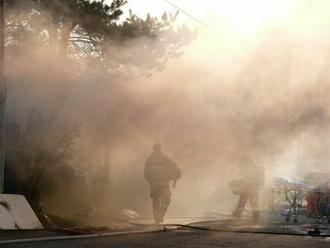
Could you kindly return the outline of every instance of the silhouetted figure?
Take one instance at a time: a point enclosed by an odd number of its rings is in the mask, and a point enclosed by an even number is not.
[[[257,166],[253,160],[247,156],[243,156],[240,161],[239,165],[240,173],[240,184],[239,200],[236,209],[233,213],[234,217],[241,218],[242,211],[243,211],[248,201],[249,201],[252,209],[253,218],[253,222],[256,223],[259,221],[258,197],[260,187],[264,182],[264,172],[263,167]]]
[[[322,187],[319,202],[320,210],[320,214],[322,218],[323,222],[326,218],[329,224],[330,222],[330,182],[326,182]]]
[[[175,188],[177,180],[181,177],[181,171],[172,160],[162,153],[160,144],[156,144],[153,148],[153,152],[146,162],[145,166],[144,175],[146,179],[150,186],[151,192],[150,197],[152,198],[153,212],[154,218],[156,224],[162,223],[167,210],[170,203],[171,197],[170,182],[173,181],[173,188]]]

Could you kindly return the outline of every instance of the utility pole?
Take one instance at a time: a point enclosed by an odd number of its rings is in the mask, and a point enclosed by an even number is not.
[[[0,193],[3,193],[4,187],[4,177],[5,155],[5,132],[6,124],[5,126],[6,120],[5,116],[6,104],[6,99],[7,95],[6,88],[6,81],[4,73],[4,64],[5,33],[5,29],[4,6],[4,0],[0,0]]]

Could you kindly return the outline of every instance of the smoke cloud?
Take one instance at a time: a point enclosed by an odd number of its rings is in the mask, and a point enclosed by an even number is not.
[[[328,67],[330,34],[326,24],[330,23],[329,17],[321,15],[317,20],[318,10],[307,12],[302,5],[284,27],[268,27],[251,37],[220,36],[201,30],[197,39],[184,50],[184,55],[168,62],[165,69],[155,72],[152,76],[129,79],[118,76],[111,78],[100,76],[86,77],[77,82],[73,76],[85,74],[90,65],[82,63],[78,66],[59,63],[54,66],[48,56],[49,52],[32,46],[22,56],[10,57],[8,71],[8,113],[14,113],[19,122],[26,123],[26,111],[34,107],[46,114],[56,110],[58,121],[74,123],[79,126],[80,134],[75,141],[75,152],[72,165],[87,181],[91,181],[107,167],[110,181],[108,192],[100,196],[93,209],[113,209],[132,208],[144,215],[150,214],[149,188],[143,177],[144,162],[150,154],[154,143],[161,143],[165,153],[173,159],[183,171],[183,176],[174,192],[170,215],[195,214],[214,210],[228,211],[232,208],[236,198],[232,195],[228,184],[237,174],[237,163],[241,154],[251,154],[258,163],[266,167],[266,179],[268,183],[276,176],[300,177],[305,172],[313,170],[328,170],[329,157],[329,101],[326,93],[330,90]],[[135,49],[135,44],[143,41],[136,40],[123,47],[112,47],[118,56]],[[144,61],[149,56],[147,51],[134,59]],[[61,195],[55,201],[60,201]]]

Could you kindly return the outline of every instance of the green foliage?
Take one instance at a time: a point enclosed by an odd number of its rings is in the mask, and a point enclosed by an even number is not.
[[[28,117],[26,127],[23,136],[22,150],[24,162],[29,170],[28,176],[29,175],[26,187],[26,195],[37,209],[40,202],[40,198],[43,193],[53,192],[64,186],[74,182],[76,177],[70,163],[73,156],[73,147],[75,138],[78,136],[78,128],[72,124],[66,123],[62,123],[58,121],[53,121],[52,118],[46,117],[36,110],[32,110],[28,112]]]
[[[23,142],[26,159],[27,158],[30,160],[37,160],[42,161],[53,164],[62,163],[67,163],[72,157],[72,145],[74,144],[74,140],[78,134],[78,130],[75,126],[70,124],[53,121],[49,118],[48,119],[39,112],[35,110],[29,111],[28,119],[23,137]]]
[[[112,28],[104,39],[101,45],[101,53],[104,59],[103,62],[115,68],[122,68],[128,73],[133,71],[135,76],[139,71],[144,75],[155,70],[162,70],[169,59],[177,57],[181,55],[180,48],[188,45],[196,34],[184,26],[174,28],[174,23],[179,13],[178,12],[174,15],[165,12],[161,18],[153,17],[148,13],[146,20],[135,15],[130,10],[130,15],[125,22],[118,24],[114,24]]]
[[[178,14],[172,15],[165,12],[161,18],[156,18],[149,15],[144,19],[135,15],[130,11],[129,17],[123,21],[119,20],[123,13],[121,8],[126,4],[126,0],[114,0],[111,4],[107,4],[103,1],[75,0],[51,0],[47,1],[33,0],[16,0],[9,1],[7,19],[7,45],[10,51],[20,52],[24,53],[28,47],[49,47],[50,55],[58,59],[65,59],[78,63],[83,61],[98,68],[104,67],[103,73],[121,73],[127,75],[134,75],[148,73],[154,70],[162,69],[167,60],[180,55],[180,48],[188,44],[194,37],[194,33],[185,27],[173,27]]]

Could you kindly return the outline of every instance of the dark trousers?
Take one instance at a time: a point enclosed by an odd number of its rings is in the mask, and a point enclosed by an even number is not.
[[[329,219],[330,215],[330,193],[323,193],[320,198],[320,203],[319,201],[320,207],[320,212],[321,216],[328,217]]]
[[[159,197],[155,197],[151,200],[153,200],[152,205],[153,203],[153,213],[155,221],[158,224],[163,222],[164,221],[164,217],[167,211],[168,207],[170,203],[170,196],[163,196]]]
[[[233,214],[238,217],[240,218],[243,211],[248,201],[249,201],[253,212],[253,220],[257,222],[259,218],[258,201],[258,187],[251,186],[249,187],[248,187],[240,194],[238,203],[236,209]]]

